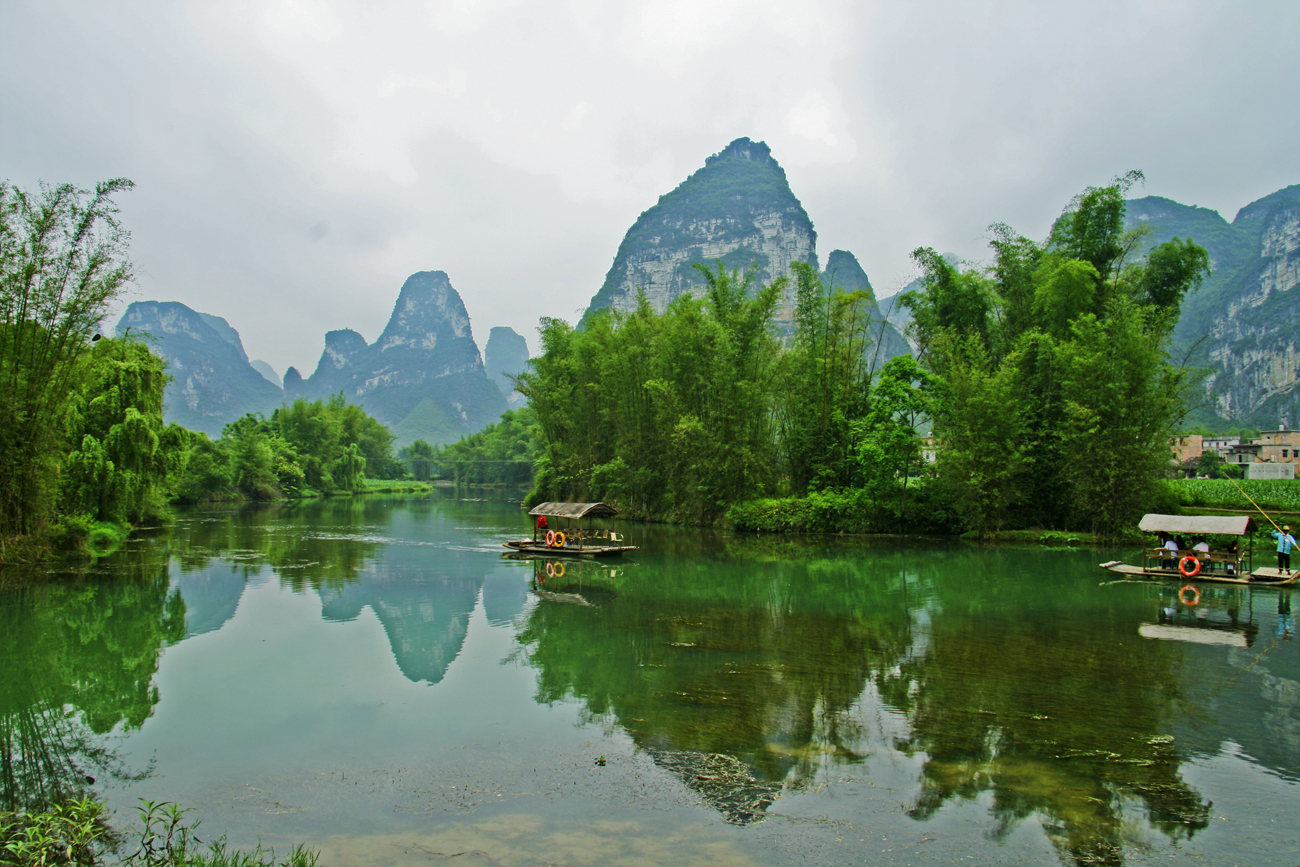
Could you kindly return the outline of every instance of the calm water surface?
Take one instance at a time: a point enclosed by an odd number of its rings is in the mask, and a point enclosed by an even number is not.
[[[1300,669],[1289,590],[1200,587],[1199,605],[1185,605],[1175,584],[1111,583],[1095,564],[1130,551],[985,549],[952,543],[730,537],[663,527],[622,526],[639,553],[611,563],[568,563],[552,578],[545,562],[504,559],[501,543],[528,531],[518,505],[436,498],[320,502],[254,511],[185,513],[174,529],[57,581],[0,591],[0,759],[22,758],[4,794],[44,785],[71,760],[126,822],[140,796],[192,806],[203,836],[284,847],[299,840],[322,850],[325,864],[587,865],[978,864],[1296,864],[1300,859]]]

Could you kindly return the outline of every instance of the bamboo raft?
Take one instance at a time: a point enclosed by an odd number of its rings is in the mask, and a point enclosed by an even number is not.
[[[1253,546],[1244,556],[1239,550],[1208,552],[1187,549],[1176,552],[1163,547],[1144,549],[1142,566],[1115,561],[1098,564],[1102,568],[1129,578],[1147,578],[1243,585],[1286,586],[1296,584],[1300,574],[1294,571],[1283,573],[1275,567],[1253,567]],[[1176,516],[1148,514],[1139,522],[1139,530],[1150,533],[1183,534],[1202,537],[1219,536],[1244,537],[1255,528],[1250,516]]]
[[[619,556],[626,552],[638,550],[636,546],[622,544],[623,536],[611,530],[585,527],[583,522],[589,519],[611,518],[617,514],[617,510],[605,503],[559,503],[550,502],[540,504],[529,512],[530,516],[548,518],[548,528],[540,539],[536,527],[532,539],[505,541],[504,546],[520,554],[542,557],[600,557]],[[566,527],[560,530],[549,528],[550,518],[565,519]]]

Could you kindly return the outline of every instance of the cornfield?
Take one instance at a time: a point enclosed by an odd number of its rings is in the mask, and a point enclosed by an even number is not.
[[[1225,479],[1182,479],[1169,481],[1170,489],[1174,492],[1182,506],[1228,509],[1241,509],[1243,513],[1253,511],[1254,507],[1237,486],[1238,484],[1261,508],[1300,513],[1300,480],[1244,480],[1237,482]]]

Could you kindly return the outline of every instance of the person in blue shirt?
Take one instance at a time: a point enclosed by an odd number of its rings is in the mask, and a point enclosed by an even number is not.
[[[1289,525],[1284,525],[1281,531],[1275,531],[1271,534],[1277,541],[1278,570],[1284,575],[1290,574],[1290,554],[1292,549],[1297,543],[1296,539],[1291,534]]]

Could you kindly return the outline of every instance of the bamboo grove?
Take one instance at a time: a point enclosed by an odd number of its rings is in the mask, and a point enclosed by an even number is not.
[[[366,476],[389,478],[405,473],[392,454],[392,435],[383,425],[339,397],[326,402],[299,401],[276,411],[269,419],[248,416],[228,426],[218,441],[163,421],[165,362],[135,337],[103,338],[98,332],[112,304],[122,295],[134,275],[127,254],[128,234],[118,221],[113,196],[132,188],[131,182],[117,178],[85,191],[72,185],[42,186],[34,194],[0,181],[0,562],[41,556],[51,543],[81,544],[98,532],[119,539],[129,527],[165,519],[168,503],[175,500],[260,499],[361,490]]]
[[[783,516],[828,509],[832,520],[802,526],[823,529],[970,529],[984,536],[1008,527],[1073,528],[1114,536],[1161,495],[1168,433],[1180,421],[1191,373],[1169,363],[1169,342],[1183,297],[1209,273],[1206,250],[1180,238],[1148,249],[1148,228],[1125,229],[1125,192],[1142,176],[1135,172],[1075,197],[1040,244],[1001,224],[991,227],[992,263],[981,268],[953,263],[926,247],[912,253],[922,272],[921,288],[901,298],[912,311],[916,356],[879,361],[867,296],[824,287],[812,266],[794,264],[794,320],[781,335],[773,323],[786,281],[759,286],[738,272],[702,268],[703,290],[655,312],[644,299],[632,313],[598,311],[579,328],[548,318],[540,326],[543,352],[518,386],[530,401],[542,447],[533,499],[605,499],[647,516],[712,524],[728,514],[738,526],[789,528]],[[938,459],[932,467],[920,461],[921,427],[932,427]]]
[[[706,285],[700,296],[680,296],[660,315],[643,299],[630,315],[601,310],[578,330],[557,319],[542,320],[542,353],[517,386],[529,399],[543,445],[534,497],[552,499],[608,498],[640,514],[701,523],[715,522],[735,504],[757,497],[802,494],[821,489],[862,491],[892,501],[918,462],[916,423],[926,404],[929,377],[907,356],[881,364],[869,349],[876,343],[869,293],[829,293],[811,265],[794,264],[793,338],[784,346],[772,323],[787,286],[785,279],[757,288],[750,277],[722,267],[700,269]]]

